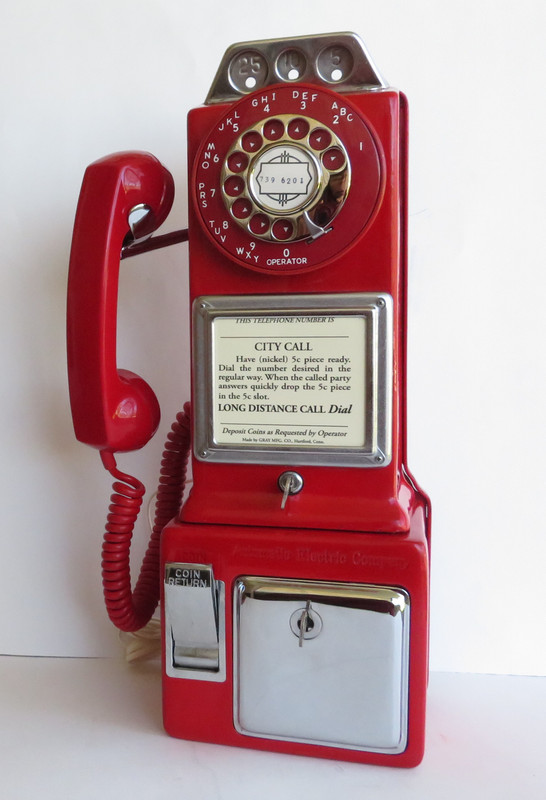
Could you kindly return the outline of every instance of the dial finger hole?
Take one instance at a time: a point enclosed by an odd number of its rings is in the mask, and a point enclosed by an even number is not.
[[[230,171],[236,173],[240,173],[244,171],[248,165],[248,156],[244,153],[236,151],[230,155],[227,161],[227,166]]]
[[[254,153],[258,151],[262,146],[263,140],[260,134],[255,131],[249,131],[243,135],[242,140],[242,146],[245,151],[250,153]]]
[[[262,235],[266,234],[269,229],[269,225],[270,225],[268,217],[264,214],[259,213],[254,215],[251,219],[249,223],[249,228],[251,232],[257,235]]]
[[[325,149],[330,145],[332,138],[331,134],[326,128],[315,128],[311,133],[309,137],[309,143],[314,150],[321,151]]]
[[[273,119],[266,122],[264,126],[263,131],[265,138],[271,141],[275,141],[279,139],[283,136],[284,132],[284,125],[281,121],[277,119]]]
[[[331,147],[325,152],[323,154],[322,158],[324,166],[330,171],[337,171],[344,167],[346,162],[345,156],[341,149],[337,147]]]
[[[287,130],[289,136],[294,140],[300,140],[304,138],[308,134],[310,127],[309,123],[305,119],[301,118],[297,118],[289,122]]]
[[[236,197],[240,195],[244,190],[245,184],[244,180],[240,177],[234,176],[230,176],[224,183],[224,190],[227,195],[231,197]]]
[[[286,241],[290,239],[293,235],[294,231],[294,226],[291,220],[279,220],[274,221],[272,228],[272,233],[275,239],[279,241]]]
[[[251,201],[244,198],[240,198],[235,201],[231,207],[232,215],[237,219],[243,220],[250,216],[253,207]]]

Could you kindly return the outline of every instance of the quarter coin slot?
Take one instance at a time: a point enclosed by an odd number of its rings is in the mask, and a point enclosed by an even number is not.
[[[245,50],[240,52],[231,60],[228,71],[229,80],[233,88],[242,94],[259,88],[265,84],[268,74],[268,66],[266,60],[262,54],[254,50]]]

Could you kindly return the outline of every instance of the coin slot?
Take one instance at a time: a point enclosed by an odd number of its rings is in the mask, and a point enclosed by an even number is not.
[[[339,83],[348,79],[353,71],[354,65],[354,59],[349,49],[341,45],[333,45],[323,49],[319,55],[317,61],[317,70],[321,78],[328,83]]]
[[[268,66],[265,58],[258,51],[252,50],[246,50],[239,53],[231,60],[228,71],[229,80],[233,88],[240,93],[245,93],[261,87],[265,84],[268,74]]]
[[[281,79],[286,81],[293,82],[301,79],[305,73],[307,66],[307,60],[304,54],[295,48],[291,48],[281,53],[276,62],[276,72]]]

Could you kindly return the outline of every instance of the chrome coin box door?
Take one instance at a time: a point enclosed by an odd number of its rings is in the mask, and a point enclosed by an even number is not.
[[[410,599],[404,590],[390,587],[313,581],[301,581],[243,576],[235,584],[234,609],[235,672],[234,719],[236,728],[241,734],[394,754],[405,750],[407,730]]]

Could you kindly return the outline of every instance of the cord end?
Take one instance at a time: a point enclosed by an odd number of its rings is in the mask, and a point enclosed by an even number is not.
[[[113,451],[104,450],[100,450],[100,455],[103,465],[106,470],[111,473],[117,469],[117,465]]]

